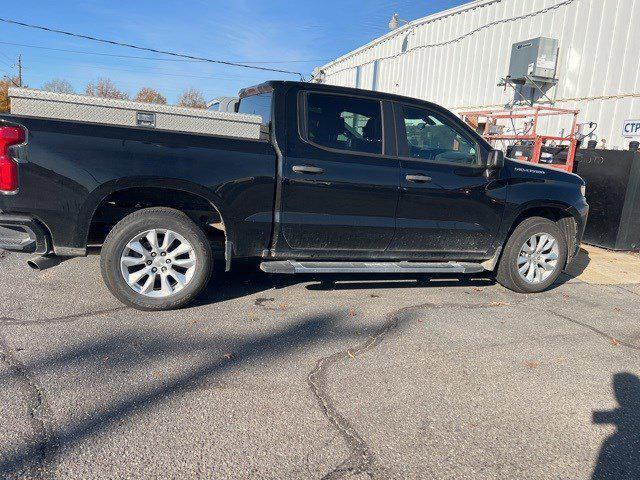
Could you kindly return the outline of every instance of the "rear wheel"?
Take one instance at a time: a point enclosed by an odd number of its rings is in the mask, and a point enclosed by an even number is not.
[[[206,285],[210,277],[212,268],[212,256],[209,242],[205,234],[188,216],[176,210],[167,208],[148,208],[132,213],[119,222],[108,235],[103,246],[101,256],[101,266],[103,278],[107,286],[114,296],[124,303],[138,309],[147,310],[164,310],[178,308],[193,300]]]
[[[507,242],[499,263],[496,275],[497,281],[506,288],[521,293],[534,293],[543,291],[550,287],[558,278],[566,264],[568,249],[564,235],[554,221],[540,217],[533,217],[525,220],[516,228]]]

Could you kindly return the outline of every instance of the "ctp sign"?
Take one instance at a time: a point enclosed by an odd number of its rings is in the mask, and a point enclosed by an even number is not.
[[[626,120],[623,124],[623,136],[627,138],[640,137],[640,120]]]

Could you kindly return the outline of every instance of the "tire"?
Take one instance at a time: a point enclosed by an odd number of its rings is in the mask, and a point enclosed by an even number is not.
[[[520,293],[536,293],[544,291],[553,285],[566,265],[568,252],[568,246],[564,235],[555,222],[542,217],[532,217],[525,220],[517,226],[507,241],[496,271],[496,280],[507,289]],[[549,246],[551,238],[556,241]],[[536,252],[541,246],[542,252]],[[535,237],[537,242],[530,241]],[[535,246],[531,252],[531,245]],[[549,267],[553,267],[550,271]]]
[[[179,308],[191,302],[207,284],[211,276],[213,259],[210,244],[205,233],[188,216],[181,212],[170,208],[146,208],[132,213],[117,223],[108,235],[103,245],[101,253],[101,269],[104,282],[112,294],[123,303],[139,310],[167,310]]]

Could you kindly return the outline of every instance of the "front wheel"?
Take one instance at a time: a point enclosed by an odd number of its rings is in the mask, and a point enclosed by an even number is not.
[[[122,302],[135,308],[143,310],[167,310],[181,307],[195,298],[206,285],[210,277],[212,268],[212,255],[209,242],[204,232],[185,214],[177,210],[166,208],[147,208],[132,213],[119,222],[108,235],[103,245],[101,255],[101,267],[103,279],[112,294]]]
[[[496,272],[496,278],[499,283],[510,290],[521,293],[536,293],[548,289],[558,278],[566,264],[568,252],[567,242],[562,232],[553,221],[542,217],[533,217],[525,220],[517,226],[507,242]]]

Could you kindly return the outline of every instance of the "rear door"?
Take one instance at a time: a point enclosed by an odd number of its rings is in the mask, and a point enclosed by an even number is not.
[[[288,128],[287,150],[283,160],[283,186],[280,222],[282,234],[291,250],[316,252],[315,256],[350,257],[366,256],[368,252],[385,250],[392,240],[395,230],[395,215],[399,192],[399,161],[396,155],[391,104],[366,96],[354,96],[318,91],[292,91],[287,106],[298,106],[295,119],[297,127]]]
[[[498,232],[504,207],[504,184],[488,175],[482,161],[488,153],[453,115],[443,110],[407,104],[394,103],[398,132],[398,146],[400,158],[400,175],[401,191],[398,208],[397,234],[389,250],[404,252],[408,255],[422,257],[426,256],[466,258],[480,256],[491,249],[493,241]]]

